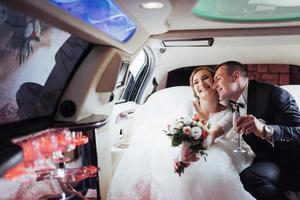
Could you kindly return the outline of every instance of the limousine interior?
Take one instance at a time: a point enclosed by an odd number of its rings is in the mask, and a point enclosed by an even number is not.
[[[288,0],[271,1],[267,0],[217,0],[213,1],[199,0],[83,0],[0,0],[0,134],[0,148],[2,152],[0,156],[0,199],[109,199],[110,183],[119,164],[130,145],[134,130],[145,115],[154,117],[166,112],[172,112],[171,107],[193,97],[189,84],[189,75],[198,66],[208,66],[212,68],[221,63],[231,60],[242,62],[247,67],[249,78],[269,82],[280,86],[289,91],[300,106],[300,2]],[[290,199],[300,199],[300,195],[291,192]]]

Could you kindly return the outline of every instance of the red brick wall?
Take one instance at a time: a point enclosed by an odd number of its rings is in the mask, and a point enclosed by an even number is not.
[[[285,65],[275,64],[277,65],[271,64],[273,65],[265,64],[258,64],[260,65],[254,64],[250,64],[246,67],[248,68],[249,78],[263,81],[268,82],[279,85],[294,84],[300,84],[300,66]]]
[[[300,84],[300,66],[296,66],[292,65],[290,67],[290,84]]]

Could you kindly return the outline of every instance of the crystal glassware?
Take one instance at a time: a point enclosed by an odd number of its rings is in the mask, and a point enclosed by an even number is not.
[[[243,132],[242,131],[238,132],[237,130],[236,123],[237,120],[240,116],[238,112],[236,111],[234,111],[233,114],[233,129],[236,135],[237,139],[237,147],[232,151],[235,153],[246,153],[246,148],[245,150],[242,146],[242,136]]]

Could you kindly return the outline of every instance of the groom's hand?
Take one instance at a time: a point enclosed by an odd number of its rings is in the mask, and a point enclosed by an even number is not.
[[[246,135],[253,132],[257,137],[262,137],[264,133],[264,124],[255,117],[256,116],[250,115],[245,115],[247,116],[243,116],[239,117],[236,123],[237,133],[241,132]]]

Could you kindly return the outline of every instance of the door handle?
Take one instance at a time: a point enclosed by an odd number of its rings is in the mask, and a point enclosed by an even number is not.
[[[124,111],[118,114],[116,119],[116,123],[120,123],[118,122],[129,119],[133,117],[134,115],[134,111],[136,110],[132,109],[130,110]]]

